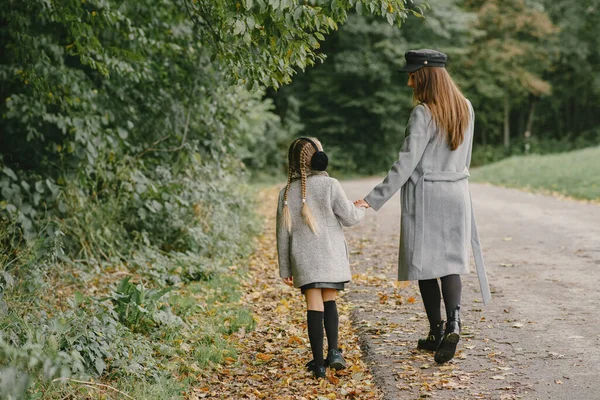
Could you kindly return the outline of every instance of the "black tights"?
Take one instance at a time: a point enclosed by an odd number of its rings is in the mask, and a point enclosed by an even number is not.
[[[437,326],[441,321],[441,303],[440,288],[437,279],[431,279],[427,280],[419,280],[419,287],[429,322],[431,327]],[[442,285],[442,292],[448,321],[449,314],[457,308],[460,304],[462,288],[462,283],[459,275],[455,274],[440,278]]]

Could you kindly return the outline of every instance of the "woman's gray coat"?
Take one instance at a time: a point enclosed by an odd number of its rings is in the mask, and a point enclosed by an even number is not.
[[[469,272],[469,248],[472,247],[479,277],[482,294],[486,303],[491,299],[473,211],[468,181],[473,139],[474,113],[470,103],[471,116],[463,143],[454,151],[450,150],[444,137],[440,133],[426,105],[417,105],[412,112],[407,127],[404,144],[399,154],[399,160],[395,162],[382,183],[378,185],[365,197],[365,201],[377,212],[397,191],[401,188],[401,226],[398,281],[431,279],[453,274],[465,274]]]
[[[294,286],[298,287],[315,282],[326,282],[330,283],[347,282],[351,281],[351,271],[349,265],[349,254],[342,227],[356,225],[365,216],[365,209],[355,207],[352,202],[348,200],[341,186],[337,180],[324,174],[307,177],[307,203],[316,221],[318,227],[316,235],[304,221],[301,214],[302,203],[301,194],[301,184],[299,179],[292,181],[288,195],[288,203],[292,219],[292,226],[291,233],[282,227],[282,213],[285,188],[280,192],[278,203],[276,227],[278,258],[281,278],[293,277]]]

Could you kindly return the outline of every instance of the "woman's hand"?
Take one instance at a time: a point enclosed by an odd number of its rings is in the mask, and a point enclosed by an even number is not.
[[[354,205],[357,207],[371,208],[370,207],[370,205],[363,199],[358,200],[354,201]]]
[[[283,280],[284,284],[289,285],[287,286],[293,287],[293,277],[286,277],[288,278],[283,278]]]

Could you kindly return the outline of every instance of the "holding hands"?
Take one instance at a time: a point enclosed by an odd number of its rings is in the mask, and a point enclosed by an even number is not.
[[[370,208],[370,205],[363,199],[358,199],[360,200],[356,200],[353,202],[356,207]]]

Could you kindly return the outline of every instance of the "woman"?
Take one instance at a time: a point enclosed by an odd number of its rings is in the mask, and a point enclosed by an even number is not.
[[[402,206],[398,280],[418,280],[420,290],[430,325],[428,338],[418,340],[418,348],[435,351],[435,361],[441,364],[453,359],[460,336],[461,324],[459,315],[462,285],[460,275],[469,273],[469,244],[473,247],[484,303],[489,301],[490,295],[473,212],[468,181],[473,139],[474,113],[470,102],[462,95],[445,68],[447,56],[439,51],[424,49],[406,52],[405,57],[408,64],[400,70],[409,73],[408,84],[413,89],[416,106],[413,110],[408,123],[405,140],[397,161],[393,165],[383,182],[376,186],[364,199],[355,201],[355,206],[370,207],[377,211],[400,189]],[[447,319],[445,326],[441,316],[441,299],[438,278],[440,278]]]

